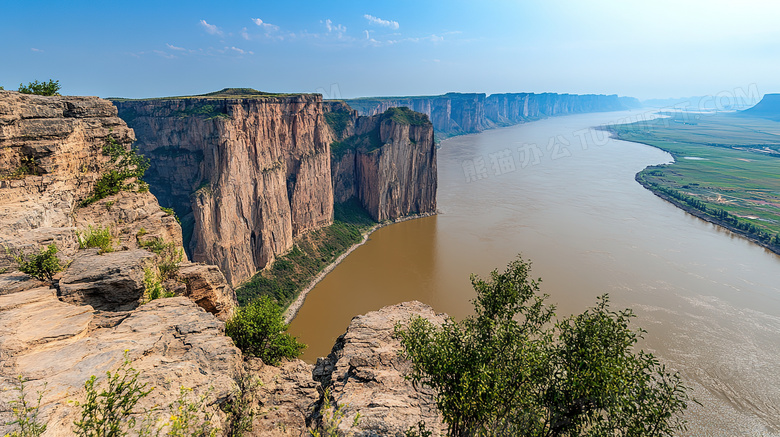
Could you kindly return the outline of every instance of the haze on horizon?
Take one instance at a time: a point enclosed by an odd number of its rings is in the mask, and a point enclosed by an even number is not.
[[[606,1],[495,1],[487,4],[463,0],[419,2],[315,2],[311,1],[263,2],[243,0],[224,4],[202,1],[183,2],[149,1],[121,2],[0,0],[4,20],[0,30],[0,84],[11,90],[34,79],[59,79],[65,94],[128,97],[146,97],[196,94],[228,87],[249,87],[272,92],[321,92],[327,98],[439,94],[447,92],[538,92],[619,94],[643,99],[715,94],[753,87],[762,94],[780,91],[780,57],[776,56],[780,40],[780,3],[765,1],[732,2],[715,0],[634,2]]]

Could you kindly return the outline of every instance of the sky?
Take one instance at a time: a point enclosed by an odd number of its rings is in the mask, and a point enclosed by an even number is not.
[[[135,98],[198,94],[230,87],[249,87],[268,92],[321,92],[326,99],[370,96],[434,95],[449,92],[539,92],[617,94],[641,99],[709,95],[724,93],[780,92],[780,1],[661,0],[647,1],[484,1],[462,0],[432,1],[198,1],[138,0],[68,1],[0,0],[0,84],[10,90],[34,80],[59,79],[63,94]]]

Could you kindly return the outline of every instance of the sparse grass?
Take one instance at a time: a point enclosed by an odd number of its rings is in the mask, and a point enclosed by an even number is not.
[[[383,120],[388,118],[398,123],[418,126],[430,124],[429,117],[425,114],[413,111],[407,107],[394,107],[386,110],[382,115]]]
[[[100,254],[112,252],[114,251],[113,245],[113,238],[110,227],[94,226],[89,225],[86,231],[76,231],[76,235],[79,246],[79,249],[96,248],[100,248]]]
[[[178,223],[181,224],[181,222],[178,216],[174,210],[174,209],[166,207],[162,207],[161,205],[160,209],[167,214],[173,216]]]
[[[355,199],[335,206],[335,220],[331,226],[311,232],[300,240],[288,254],[278,257],[271,268],[258,273],[246,283],[237,288],[236,292],[239,302],[243,306],[265,295],[271,296],[279,305],[285,308],[296,299],[299,292],[324,268],[330,264],[351,246],[361,241],[363,232],[375,224],[375,223]]]

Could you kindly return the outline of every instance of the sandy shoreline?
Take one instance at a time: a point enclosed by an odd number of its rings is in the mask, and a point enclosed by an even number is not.
[[[438,214],[434,212],[414,215],[404,217],[394,220],[378,223],[366,231],[364,233],[361,241],[352,245],[332,263],[327,266],[315,276],[301,292],[294,302],[292,302],[283,315],[286,324],[288,324],[293,320],[304,303],[307,295],[320,281],[338,265],[350,254],[356,249],[366,243],[370,235],[376,230],[386,226],[410,220],[432,216]]]

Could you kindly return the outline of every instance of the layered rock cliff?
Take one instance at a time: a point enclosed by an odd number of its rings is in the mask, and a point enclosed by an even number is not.
[[[515,93],[486,95],[482,93],[449,93],[441,96],[393,97],[352,99],[345,102],[357,110],[360,115],[369,116],[379,114],[393,107],[406,107],[429,116],[436,131],[442,134],[451,135],[480,132],[487,128],[520,123],[550,116],[589,112],[612,111],[634,108],[640,105],[636,99],[611,95],[581,95],[546,93],[539,94],[529,93]]]
[[[352,111],[334,103],[329,109],[330,113],[345,114],[351,117],[341,141],[332,144],[332,174],[335,200],[342,203],[353,197],[358,199],[374,220],[379,221],[390,220],[411,214],[433,213],[436,209],[437,168],[433,126],[425,116],[405,108],[391,108],[378,115],[358,118]]]
[[[188,262],[184,257],[161,281],[179,297],[148,302],[149,278],[163,261],[162,255],[141,247],[151,241],[163,243],[175,254],[181,247],[181,229],[175,218],[161,209],[155,197],[147,191],[122,191],[86,206],[81,206],[106,168],[110,158],[102,154],[109,135],[126,148],[134,137],[111,103],[94,97],[43,97],[0,91],[0,245],[13,253],[36,253],[43,246],[55,243],[64,270],[45,283],[19,272],[10,256],[0,258],[0,435],[11,431],[13,401],[18,401],[17,376],[27,379],[28,403],[37,391],[42,392],[40,421],[48,423],[47,436],[72,435],[72,424],[78,413],[69,401],[83,398],[84,383],[88,378],[116,368],[126,356],[150,384],[158,386],[144,406],[173,403],[181,386],[192,388],[198,393],[216,392],[223,399],[231,395],[235,379],[243,367],[241,354],[223,334],[224,322],[236,307],[235,296],[222,274],[212,266]],[[90,226],[110,231],[109,252],[79,248],[76,232],[87,233]]]
[[[146,179],[163,204],[174,208],[191,228],[185,230],[185,241],[194,260],[218,265],[232,284],[240,283],[274,260],[275,255],[291,250],[295,238],[308,231],[332,223],[333,195],[330,174],[330,150],[331,134],[323,118],[321,97],[317,95],[259,96],[247,98],[209,97],[185,99],[164,99],[116,102],[120,115],[135,130],[139,149],[153,161]]]
[[[435,211],[436,176],[435,151],[430,125],[413,125],[387,117],[360,117],[345,105],[323,104],[320,95],[268,95],[251,90],[249,95],[236,95],[235,90],[225,91],[191,98],[115,101],[120,116],[135,130],[138,148],[153,160],[146,179],[163,205],[174,208],[183,219],[185,245],[194,260],[218,265],[233,285],[239,284],[292,248],[296,240],[307,232],[332,224],[333,202],[358,197],[376,220],[392,219],[412,213],[426,213]],[[331,162],[331,145],[352,141],[356,137],[372,140],[370,147],[337,156],[338,162]]]

